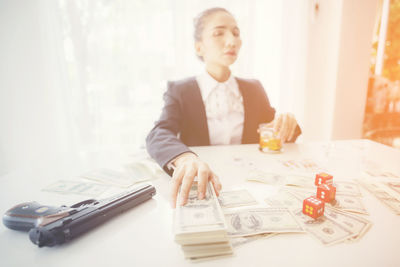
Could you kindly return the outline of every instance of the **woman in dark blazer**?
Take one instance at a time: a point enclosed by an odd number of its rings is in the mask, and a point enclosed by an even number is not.
[[[232,118],[236,132],[232,138],[238,140],[243,144],[257,143],[259,139],[257,131],[259,124],[271,122],[283,142],[293,142],[301,132],[293,115],[289,114],[282,114],[275,118],[275,109],[271,107],[268,97],[259,81],[232,77],[229,66],[235,62],[241,46],[240,32],[235,20],[227,10],[220,8],[214,8],[203,11],[195,20],[195,46],[197,55],[205,64],[206,75],[199,78],[193,77],[178,81],[168,83],[168,88],[164,96],[165,104],[160,117],[146,139],[147,150],[163,169],[172,176],[171,185],[171,205],[175,207],[178,193],[180,189],[180,204],[184,205],[187,201],[189,191],[195,176],[198,177],[198,198],[203,199],[207,182],[211,181],[218,196],[221,186],[218,177],[211,171],[207,164],[191,151],[187,146],[204,146],[219,142],[209,138],[218,139],[212,132],[220,131],[225,129],[214,129],[224,127],[215,122],[211,115],[220,107],[205,102],[207,91],[202,80],[212,84],[226,84],[227,89],[221,99],[228,99],[238,116]],[[222,118],[229,122],[230,118]],[[235,98],[234,93],[235,88],[237,91]]]

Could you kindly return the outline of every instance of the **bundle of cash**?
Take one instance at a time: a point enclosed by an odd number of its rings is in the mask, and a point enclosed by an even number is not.
[[[197,182],[194,182],[189,193],[188,201],[185,206],[178,206],[175,211],[174,218],[174,229],[175,241],[180,244],[186,258],[193,260],[206,259],[212,257],[232,254],[233,252],[227,233],[227,228],[223,214],[213,187],[210,183],[207,185],[205,198],[200,201],[197,197]]]

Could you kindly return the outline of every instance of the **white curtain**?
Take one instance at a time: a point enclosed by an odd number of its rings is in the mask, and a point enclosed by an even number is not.
[[[135,1],[93,1],[85,0],[75,1],[61,0],[60,5],[63,23],[65,57],[67,62],[71,90],[75,92],[71,99],[77,106],[73,110],[80,141],[95,147],[120,145],[125,146],[139,146],[143,144],[146,135],[161,112],[162,94],[165,90],[166,81],[198,74],[202,69],[202,65],[194,55],[193,42],[193,28],[192,21],[196,14],[209,7],[218,6],[225,7],[235,15],[242,31],[243,47],[238,61],[234,68],[234,73],[239,76],[258,78],[262,81],[274,105],[278,104],[281,63],[281,44],[282,4],[276,1],[213,1],[157,0]]]
[[[298,56],[306,38],[300,34],[302,29],[298,22],[305,18],[304,8],[308,1],[302,1],[293,6],[293,1],[255,0],[244,1],[240,0],[211,1],[207,0],[96,0],[38,0],[34,1],[24,0],[16,1],[8,0],[2,3],[3,28],[10,32],[14,31],[10,25],[24,24],[23,36],[30,35],[29,23],[35,21],[33,35],[44,30],[45,34],[31,37],[41,40],[37,43],[24,42],[3,37],[0,45],[4,54],[21,52],[10,47],[4,50],[7,43],[17,41],[21,51],[28,49],[33,56],[37,50],[50,50],[35,60],[50,63],[45,66],[33,64],[43,69],[43,75],[18,87],[22,94],[36,86],[42,109],[52,114],[55,124],[41,123],[40,116],[36,119],[43,132],[57,130],[58,134],[51,146],[56,147],[63,146],[78,153],[114,150],[133,151],[144,146],[145,137],[160,114],[163,102],[162,97],[167,81],[195,75],[202,71],[203,65],[195,56],[193,45],[193,18],[204,9],[217,6],[227,8],[237,19],[241,32],[243,44],[238,60],[233,67],[234,76],[260,79],[275,108],[291,111],[294,90],[303,84],[296,71],[302,68],[304,58]],[[39,148],[28,144],[35,142],[43,146],[50,145],[44,136],[26,140],[25,146],[19,142],[32,126],[11,127],[2,136],[2,158],[9,161],[16,161],[20,152],[27,146],[34,150]],[[47,95],[48,101],[39,97],[47,93],[42,89],[47,83],[49,74],[55,82],[51,87],[58,95]],[[6,95],[15,83],[15,79],[8,79],[2,89]],[[3,117],[7,123],[16,119],[14,114]],[[18,71],[7,69],[7,59],[4,68],[16,77]],[[10,143],[10,139],[17,131],[19,140]],[[24,161],[29,162],[37,154],[33,153]],[[5,107],[15,105],[3,99]],[[21,116],[22,121],[32,120],[27,116]],[[10,58],[8,64],[15,64]],[[10,153],[16,155],[12,159]]]

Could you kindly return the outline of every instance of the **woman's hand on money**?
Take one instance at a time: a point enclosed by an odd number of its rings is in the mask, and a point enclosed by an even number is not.
[[[185,205],[187,202],[192,184],[196,176],[198,177],[198,199],[204,199],[208,182],[211,181],[218,197],[220,191],[222,187],[220,182],[217,176],[212,172],[207,163],[203,162],[198,156],[189,152],[187,152],[180,155],[174,159],[172,163],[175,167],[171,183],[171,204],[174,209],[176,207],[177,200],[178,201],[178,205]],[[179,200],[177,199],[179,191]]]

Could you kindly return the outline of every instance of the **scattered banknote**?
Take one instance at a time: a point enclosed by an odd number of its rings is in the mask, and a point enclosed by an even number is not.
[[[347,212],[355,212],[364,214],[368,214],[360,198],[359,197],[344,195],[336,195],[336,201],[330,203],[326,203],[324,216],[315,220],[315,224],[322,223],[325,219],[329,219],[331,222],[324,224],[331,225],[329,229],[325,229],[321,234],[320,228],[309,228],[309,231],[305,230],[316,236],[318,240],[319,240],[326,245],[334,244],[341,241],[352,242],[359,240],[371,226],[371,223],[367,220],[359,216]],[[289,192],[295,196],[299,201],[303,199],[312,192],[297,190],[298,191],[290,190]],[[314,220],[303,214],[300,216],[304,219],[310,219],[307,223],[307,225],[313,223]],[[332,239],[328,239],[328,233],[333,233],[334,231],[338,235],[332,235]],[[346,236],[346,232],[350,232],[354,234],[353,236]],[[343,235],[348,237],[341,240],[339,237]],[[299,218],[299,214],[297,211],[297,218]],[[338,224],[342,227],[336,226],[332,226]],[[346,231],[342,229],[342,228],[348,229]],[[302,213],[301,208],[299,213]],[[312,232],[311,229],[315,229]]]
[[[361,192],[357,183],[350,181],[334,181],[334,185],[336,186],[336,192],[337,194],[354,196],[362,197]]]
[[[162,175],[166,175],[163,169],[153,160],[148,158],[143,158],[145,159],[138,160],[129,164],[127,164],[124,166],[126,170],[133,178],[138,180],[145,179],[153,179],[157,178]]]
[[[128,172],[124,172],[108,169],[101,169],[95,170],[81,175],[81,177],[98,182],[106,184],[118,186],[123,187],[127,187],[131,186],[136,183],[144,181],[151,179],[150,175],[134,175]]]
[[[280,191],[279,193],[272,196],[267,197],[264,201],[271,207],[280,207],[287,208],[291,210],[297,210],[302,207],[302,201],[297,198],[292,194],[286,191]]]
[[[284,185],[288,185],[301,187],[305,187],[309,188],[314,186],[314,180],[310,177],[298,175],[286,174],[282,174],[267,172],[257,169],[250,171],[248,176],[246,180],[251,181],[261,182],[266,184],[278,186]]]
[[[330,203],[326,203],[327,208],[331,208],[338,209],[343,211],[352,212],[363,214],[369,214],[364,205],[361,198],[356,196],[350,195],[343,195],[340,193],[336,193],[335,200]],[[305,189],[296,189],[287,187],[285,190],[289,193],[295,197],[300,201],[302,201],[308,197],[316,194],[315,190]]]
[[[286,187],[285,186],[284,191],[285,191],[289,193],[295,197],[300,201],[303,202],[304,199],[310,196],[315,196],[316,194],[316,190],[300,188]]]
[[[314,160],[310,159],[294,159],[290,160],[280,160],[281,163],[283,167],[289,170],[300,172],[303,171],[316,173],[314,172],[320,172],[324,170],[320,163],[319,163]]]
[[[256,168],[256,164],[252,161],[244,158],[242,157],[237,157],[237,156],[232,158],[233,164],[241,168],[247,169],[248,170],[252,170]]]
[[[395,172],[389,171],[383,171],[379,169],[369,169],[364,171],[367,174],[371,177],[376,178],[400,178],[400,174],[396,174]]]
[[[314,185],[315,180],[314,178],[309,176],[291,175],[287,175],[285,184],[289,186],[295,186],[300,187],[311,188],[315,187],[315,183]]]
[[[360,197],[362,196],[361,193],[359,186],[357,183],[350,181],[334,181],[333,184],[335,185],[336,189],[336,194]],[[313,183],[312,186],[299,185],[302,183],[298,183],[297,187],[303,187],[303,189],[293,189],[295,190],[307,192],[314,192],[314,194],[316,194],[316,190],[317,188]]]
[[[400,196],[400,183],[398,182],[383,182],[384,186],[385,185],[395,192]]]
[[[249,173],[246,179],[246,180],[260,182],[271,185],[284,185],[286,181],[286,177],[284,175],[273,173],[264,172],[264,171],[258,169],[254,169],[249,172]]]
[[[297,210],[294,214],[295,217],[301,225],[304,230],[323,244],[327,246],[342,242],[348,239],[352,238],[358,234],[354,232],[345,227],[340,223],[326,216],[322,216],[316,219],[314,219],[302,213],[302,210]]]
[[[315,181],[313,177],[302,175],[285,174],[271,173],[265,172],[257,169],[250,172],[246,180],[251,181],[255,181],[265,183],[270,185],[279,186],[285,185],[286,186],[292,186],[296,187],[305,188],[305,190],[311,190],[315,191],[316,187],[314,183]],[[350,181],[335,181],[334,184],[336,187],[336,193],[342,195],[354,196],[361,197],[361,192],[357,183]],[[400,186],[396,189],[400,190]]]
[[[218,198],[220,204],[222,208],[230,208],[242,206],[253,205],[257,204],[257,202],[251,194],[246,190],[235,190],[233,191],[229,191],[221,192]]]
[[[368,231],[372,224],[371,222],[366,219],[359,216],[353,215],[346,212],[342,212],[335,210],[327,208],[324,213],[324,216],[338,223],[339,223],[346,228],[356,234],[356,235],[348,239],[348,240],[353,242],[358,240]]]
[[[108,186],[100,184],[76,181],[60,180],[55,183],[50,185],[43,189],[41,190],[49,192],[55,192],[63,194],[76,194],[94,197],[102,193],[108,189]]]
[[[304,232],[297,222],[288,208],[254,208],[252,209],[248,209],[237,211],[233,211],[225,213],[225,217],[228,228],[228,234],[230,237],[247,236],[255,235],[265,233],[292,232]]]
[[[361,198],[353,196],[343,195],[337,194],[334,201],[331,203],[327,203],[333,208],[343,210],[345,211],[358,213],[365,214],[369,214],[364,205],[361,199]]]
[[[395,214],[400,215],[400,195],[396,195],[396,190],[393,190],[388,183],[379,182],[373,181],[363,181],[359,180],[358,182],[363,186],[377,198],[394,212]]]
[[[265,234],[260,234],[256,235],[239,237],[234,237],[230,238],[230,241],[233,248],[236,248],[243,245],[257,240],[270,238],[271,237],[277,235],[277,233],[263,233]]]

